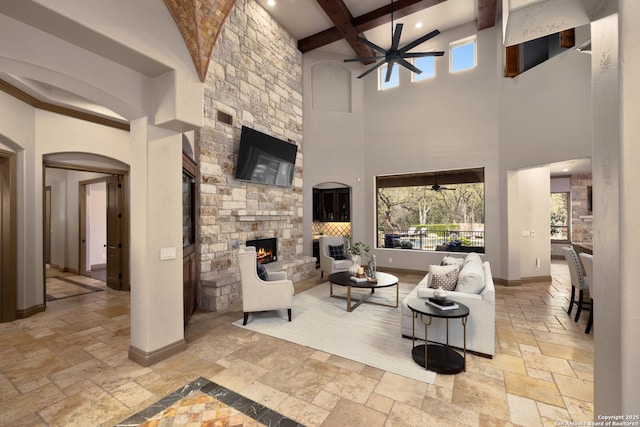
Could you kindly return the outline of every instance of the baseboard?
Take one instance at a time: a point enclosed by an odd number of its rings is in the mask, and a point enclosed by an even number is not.
[[[41,312],[44,312],[46,308],[44,304],[39,304],[26,309],[16,311],[16,319],[24,319],[34,315]]]
[[[72,268],[66,267],[61,270],[64,272],[68,272],[75,275],[80,275],[79,272],[79,270]]]
[[[103,263],[99,264],[92,264],[90,267],[90,269],[102,269],[107,267],[107,265],[106,263]]]
[[[524,284],[542,282],[552,282],[552,276],[537,276],[535,277],[524,277],[520,279],[513,280],[509,280],[493,277],[494,284],[506,286],[520,286]]]
[[[148,367],[154,364],[169,358],[185,350],[186,348],[186,341],[182,339],[174,343],[150,352],[146,352],[133,346],[129,346],[128,358],[133,361],[144,367]]]

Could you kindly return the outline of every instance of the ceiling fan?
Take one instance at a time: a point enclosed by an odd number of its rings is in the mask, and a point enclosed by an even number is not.
[[[371,61],[383,60],[377,63],[357,77],[362,78],[385,64],[389,64],[386,71],[385,82],[389,82],[395,62],[403,66],[413,72],[419,74],[423,72],[410,62],[405,59],[410,58],[415,58],[431,56],[444,56],[444,51],[420,52],[407,52],[441,33],[436,29],[429,33],[400,48],[399,45],[403,27],[403,23],[397,23],[394,32],[393,27],[393,0],[391,2],[391,27],[392,31],[391,36],[392,41],[390,49],[386,50],[364,38],[358,35],[358,40],[378,52],[383,54],[370,57],[360,57],[345,59],[344,62]]]
[[[455,189],[453,188],[449,188],[440,186],[437,182],[437,175],[435,175],[434,178],[434,185],[431,186],[431,190],[433,191],[440,192],[444,190],[448,190],[455,191]]]

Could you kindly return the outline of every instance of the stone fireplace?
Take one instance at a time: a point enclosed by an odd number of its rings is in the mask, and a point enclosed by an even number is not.
[[[277,253],[277,238],[264,238],[266,239],[246,240],[246,246],[252,246],[256,248],[257,259],[258,263],[263,264],[267,264],[278,260]]]
[[[209,70],[205,84],[203,127],[195,133],[199,164],[199,275],[198,308],[215,312],[239,305],[242,300],[242,289],[237,260],[238,249],[250,240],[258,240],[269,237],[277,239],[277,262],[268,263],[267,269],[282,270],[295,283],[313,276],[315,272],[315,260],[303,254],[303,157],[304,149],[302,141],[302,55],[297,48],[297,42],[272,19],[256,1],[237,0],[211,53]],[[281,187],[236,180],[234,176],[242,124],[299,145],[292,187]],[[247,21],[252,23],[251,31],[247,31]],[[255,58],[255,52],[260,52],[261,58]]]

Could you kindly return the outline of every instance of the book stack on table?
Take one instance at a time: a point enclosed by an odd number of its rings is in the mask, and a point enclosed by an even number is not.
[[[440,309],[443,310],[450,310],[454,309],[459,308],[458,304],[452,301],[445,299],[444,300],[431,297],[426,300],[425,299],[425,303]]]

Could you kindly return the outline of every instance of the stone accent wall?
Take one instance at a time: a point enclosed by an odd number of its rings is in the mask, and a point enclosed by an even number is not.
[[[572,241],[587,242],[593,240],[593,220],[592,213],[589,209],[588,200],[588,189],[592,184],[592,174],[577,174],[571,176],[571,205],[572,209],[571,228],[572,226],[571,237]]]
[[[205,124],[195,137],[199,146],[200,190],[200,288],[198,294],[199,308],[214,311],[222,310],[241,302],[241,287],[237,262],[237,249],[248,240],[277,237],[279,258],[289,278],[296,281],[310,277],[315,271],[314,258],[303,256],[303,211],[302,174],[303,156],[302,133],[302,59],[295,40],[285,31],[253,0],[237,0],[224,26],[213,52],[205,85]],[[242,124],[298,145],[298,150],[293,187],[287,188],[249,183],[233,179]],[[218,111],[230,115],[233,120],[232,126],[217,120]]]

